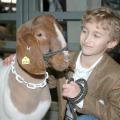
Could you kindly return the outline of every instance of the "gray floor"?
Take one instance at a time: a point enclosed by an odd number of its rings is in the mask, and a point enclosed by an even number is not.
[[[44,119],[42,120],[58,120],[58,103],[56,102],[52,102],[50,109],[47,113]]]
[[[42,120],[58,120],[58,113],[55,111],[49,111],[46,115],[44,119]]]

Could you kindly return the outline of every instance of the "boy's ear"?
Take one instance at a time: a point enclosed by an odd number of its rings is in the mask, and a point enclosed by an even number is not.
[[[114,39],[114,40],[109,41],[107,47],[109,49],[111,49],[115,47],[116,45],[117,47],[118,41]]]

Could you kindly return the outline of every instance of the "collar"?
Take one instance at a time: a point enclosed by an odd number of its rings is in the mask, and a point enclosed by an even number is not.
[[[103,57],[104,56],[99,57],[97,61],[92,65],[88,68],[85,68],[81,66],[80,59],[82,51],[80,51],[80,52],[77,59],[76,64],[76,68],[74,69],[78,69],[82,71],[89,71],[93,70],[96,65],[100,62]]]

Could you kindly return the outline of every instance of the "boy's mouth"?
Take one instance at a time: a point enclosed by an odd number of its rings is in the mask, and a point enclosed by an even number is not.
[[[86,48],[93,48],[93,46],[92,45],[84,44],[83,47]]]

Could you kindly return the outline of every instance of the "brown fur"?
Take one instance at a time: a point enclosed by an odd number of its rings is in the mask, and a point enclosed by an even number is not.
[[[39,16],[22,25],[18,30],[17,32],[16,61],[15,66],[17,73],[21,76],[28,82],[33,83],[37,83],[41,81],[44,77],[44,75],[48,66],[58,71],[63,71],[68,68],[69,64],[69,61],[65,61],[64,57],[65,57],[63,53],[62,52],[58,53],[55,55],[48,58],[48,63],[47,65],[45,61],[43,55],[48,53],[51,52],[51,53],[61,49],[63,49],[61,44],[57,33],[56,32],[55,28],[55,24],[61,32],[61,27],[58,23],[53,16],[46,15],[44,16]],[[50,100],[50,98],[48,90],[48,86],[44,88],[41,89],[31,90],[22,84],[18,83],[19,82],[15,80],[15,75],[10,72],[9,77],[9,83],[11,99],[13,102],[15,107],[21,112],[27,114],[32,112],[38,107],[39,103],[44,101],[46,100]],[[65,80],[63,81],[58,80],[57,87],[59,99],[59,104],[60,108],[59,111],[59,116],[61,120],[65,117],[61,116],[63,112],[64,114],[65,109],[61,107],[62,102],[63,104],[62,91],[62,85]],[[23,64],[22,61],[24,57],[26,57],[30,60],[30,64]]]

